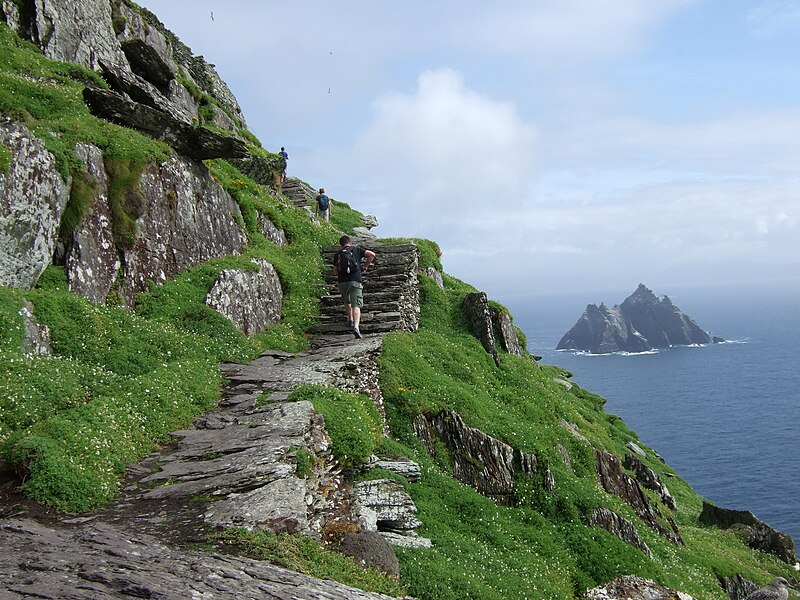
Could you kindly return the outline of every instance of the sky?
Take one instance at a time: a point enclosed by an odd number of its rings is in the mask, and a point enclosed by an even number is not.
[[[445,271],[498,299],[547,292],[635,288],[640,281],[661,295],[674,285],[800,279],[800,0],[499,0],[495,2],[440,0],[363,0],[266,2],[262,0],[138,0],[195,52],[213,64],[239,100],[249,127],[268,150],[288,149],[288,172],[379,221],[376,235],[428,238],[440,244]]]

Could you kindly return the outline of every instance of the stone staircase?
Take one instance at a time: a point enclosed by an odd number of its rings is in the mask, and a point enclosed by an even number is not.
[[[364,297],[360,329],[363,334],[397,331],[413,331],[418,328],[420,305],[418,283],[419,253],[415,244],[383,245],[376,241],[360,244],[376,253],[376,257],[363,277]],[[317,334],[352,334],[347,326],[343,303],[332,270],[333,255],[340,249],[337,245],[324,251],[327,292],[321,299],[321,313],[318,323],[309,330]]]

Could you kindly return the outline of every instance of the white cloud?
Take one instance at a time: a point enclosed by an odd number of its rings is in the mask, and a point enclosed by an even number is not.
[[[759,35],[776,37],[800,26],[798,1],[764,0],[746,7],[686,0],[505,0],[487,5],[452,1],[376,3],[365,0],[268,4],[242,0],[220,5],[209,0],[147,0],[170,26],[183,28],[193,49],[215,63],[241,101],[248,120],[267,148],[289,147],[291,172],[380,220],[379,235],[427,236],[441,243],[447,270],[489,291],[513,286],[522,291],[536,281],[558,286],[563,279],[584,279],[583,287],[657,280],[647,274],[672,270],[677,278],[700,265],[724,265],[731,271],[747,261],[777,264],[798,255],[800,212],[800,111],[790,75],[751,94],[732,86],[715,86],[715,76],[730,82],[767,65],[791,74],[794,38],[785,34],[778,42],[741,40],[743,18]],[[707,85],[686,86],[709,78],[709,68],[718,69]],[[669,48],[680,50],[676,64]]]
[[[351,165],[357,176],[383,189],[398,203],[384,207],[394,220],[417,230],[429,228],[431,232],[441,227],[435,219],[455,216],[465,225],[468,218],[476,215],[489,216],[520,202],[534,166],[535,129],[520,118],[513,104],[496,100],[468,89],[461,74],[449,69],[422,72],[414,94],[395,92],[377,99],[374,116],[356,143]]]
[[[795,0],[768,0],[751,9],[747,13],[747,20],[754,34],[761,37],[771,37],[795,31],[800,29],[800,4]]]
[[[475,41],[484,48],[510,54],[528,53],[531,62],[541,67],[564,68],[564,61],[585,63],[617,57],[638,48],[646,39],[648,33],[666,17],[680,8],[697,0],[605,0],[601,3],[594,0],[540,0],[536,1],[491,3],[468,26]]]

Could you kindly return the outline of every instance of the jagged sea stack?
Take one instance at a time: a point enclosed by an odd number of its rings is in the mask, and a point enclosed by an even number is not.
[[[641,282],[637,289],[620,305],[609,308],[604,304],[599,305],[590,304],[576,323],[560,340],[557,349],[578,350],[598,354],[618,352],[641,352],[678,345],[708,344],[712,341],[708,333],[698,326],[693,319],[686,315],[666,296],[659,298]]]

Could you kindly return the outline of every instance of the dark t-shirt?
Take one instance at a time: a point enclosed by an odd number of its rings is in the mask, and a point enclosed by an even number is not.
[[[344,249],[340,250],[334,255],[333,264],[336,267],[338,275],[338,281],[341,282],[353,281],[360,282],[362,281],[362,274],[360,266],[365,254],[366,250],[359,246],[350,246],[354,256],[358,264],[358,268],[352,273],[348,274],[343,272],[346,266],[347,259],[342,254]]]

